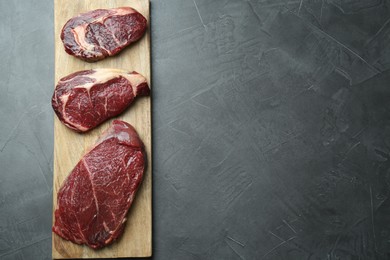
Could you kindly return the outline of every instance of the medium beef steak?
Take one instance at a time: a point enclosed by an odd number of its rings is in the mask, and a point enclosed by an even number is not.
[[[135,97],[141,95],[149,95],[150,90],[146,81],[145,77],[135,72],[130,72],[114,69],[93,69],[95,70],[78,71],[59,80],[52,97],[52,106],[60,121],[73,130],[80,132],[85,132],[95,127],[108,119],[120,114],[133,102]]]
[[[146,158],[143,144],[135,130],[131,125],[119,120],[114,120],[112,126],[102,135],[94,146],[83,156],[62,185],[57,195],[57,207],[55,211],[55,222],[52,230],[63,238],[78,244],[85,244],[94,249],[102,248],[119,238],[123,232],[127,213],[134,199],[137,190],[143,178]]]
[[[125,47],[141,38],[146,31],[147,21],[145,17],[131,7],[121,7],[112,9],[99,9],[83,13],[70,19],[64,26],[61,33],[61,38],[67,53],[89,62],[97,61],[117,54]]]

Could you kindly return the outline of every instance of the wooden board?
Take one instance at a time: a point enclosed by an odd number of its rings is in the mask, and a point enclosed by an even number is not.
[[[53,233],[52,246],[52,255],[54,259],[83,258],[150,257],[152,253],[152,185],[151,122],[151,97],[141,97],[123,114],[119,118],[133,125],[139,134],[145,145],[148,164],[144,179],[128,216],[128,220],[122,237],[112,245],[100,250],[95,250],[66,241]],[[55,34],[55,84],[63,77],[75,71],[98,68],[111,68],[124,69],[130,71],[134,70],[144,75],[150,84],[150,27],[141,40],[128,47],[118,55],[95,63],[87,63],[65,53],[60,36],[61,29],[68,19],[80,13],[100,8],[110,8],[126,6],[133,7],[146,17],[149,23],[149,0],[54,0]],[[67,128],[55,116],[54,127],[54,166],[53,189],[53,214],[57,203],[57,193],[62,183],[87,149],[94,144],[98,137],[110,124],[112,119],[88,133],[79,134]]]

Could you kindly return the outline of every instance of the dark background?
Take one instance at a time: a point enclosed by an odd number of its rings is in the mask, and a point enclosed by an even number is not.
[[[325,259],[390,259],[390,37],[390,1],[372,0],[251,0],[222,0],[216,1],[194,0],[152,0],[151,7],[153,114],[153,249],[154,259]],[[50,100],[54,86],[53,0],[11,1],[0,0],[0,255],[0,259],[51,259],[52,177],[53,165],[53,115]]]

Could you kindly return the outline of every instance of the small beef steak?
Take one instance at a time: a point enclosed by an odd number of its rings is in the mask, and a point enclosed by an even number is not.
[[[137,190],[143,178],[146,158],[143,144],[135,130],[131,125],[119,120],[114,120],[112,126],[102,135],[94,146],[83,156],[62,185],[57,195],[57,206],[55,212],[55,222],[52,230],[63,238],[78,244],[84,244],[95,249],[101,248],[111,243],[121,236],[124,229],[127,213],[132,204]]]
[[[111,9],[99,9],[84,13],[70,19],[64,26],[61,33],[61,38],[67,53],[89,62],[97,61],[117,54],[125,47],[141,38],[146,31],[147,21],[145,17],[135,10],[129,7],[123,7]]]
[[[135,72],[127,72],[122,70],[112,69],[95,69],[76,72],[60,79],[55,89],[52,99],[52,106],[60,121],[73,130],[80,132],[85,132],[95,127],[110,118],[118,115],[124,111],[133,101],[136,96],[143,95],[149,95],[150,91],[145,78],[141,75]]]

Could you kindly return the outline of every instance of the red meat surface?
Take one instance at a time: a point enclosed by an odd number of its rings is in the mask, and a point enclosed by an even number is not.
[[[120,114],[128,107],[132,104],[136,96],[149,95],[150,91],[145,78],[141,75],[135,72],[129,72],[121,70],[111,69],[96,69],[76,72],[61,79],[58,83],[52,97],[52,106],[60,121],[70,128],[78,132],[85,132],[99,125],[108,119]]]
[[[128,211],[131,206],[138,188],[143,178],[146,161],[143,144],[135,130],[130,124],[119,120],[114,120],[112,126],[102,135],[94,146],[80,160],[63,183],[57,195],[57,207],[55,211],[55,222],[52,230],[61,237],[77,244],[84,244],[95,249],[101,248],[111,243],[120,237],[123,232]]]
[[[70,19],[64,26],[61,33],[61,39],[64,45],[65,51],[69,54],[89,62],[101,60],[109,56],[115,55],[127,46],[141,38],[145,33],[147,26],[147,19],[134,9],[129,7],[121,7],[112,9],[99,9],[84,13]]]

